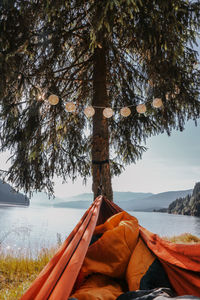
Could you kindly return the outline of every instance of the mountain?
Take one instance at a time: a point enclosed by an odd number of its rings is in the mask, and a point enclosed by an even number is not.
[[[127,201],[116,201],[116,205],[117,204],[122,208],[126,210],[145,211],[151,211],[163,208],[167,208],[172,201],[178,197],[185,196],[190,193],[191,193],[192,190],[186,190],[182,191],[172,191],[155,194],[151,195],[147,197],[134,199]]]
[[[114,200],[115,202],[122,201],[127,201],[131,200],[142,199],[150,196],[154,194],[150,193],[145,193],[127,192],[120,192],[114,191]],[[83,193],[85,194],[81,194],[74,196],[66,198],[65,197],[65,201],[92,201],[93,199],[93,194],[91,193]]]
[[[187,215],[196,216],[200,217],[200,182],[199,182],[195,184],[192,194],[185,197],[180,197],[171,203],[168,208],[168,213],[177,214]]]
[[[93,194],[91,193],[85,193],[81,194],[65,198],[62,199],[62,201],[64,200],[65,202],[72,201],[92,201],[93,199]]]
[[[44,206],[62,207],[85,208],[85,206],[89,206],[93,200],[93,194],[91,193],[86,193],[73,196],[64,198],[53,197],[49,198],[47,194],[40,192],[38,193],[33,193],[33,195],[31,199],[31,205]],[[151,193],[144,193],[124,192],[114,192],[114,196],[115,202],[120,201],[125,201],[141,199],[154,195]]]
[[[61,202],[59,201],[54,202],[53,206],[55,207],[59,207],[74,208],[85,209],[89,207],[93,200],[93,194],[91,193],[83,193],[85,194],[81,194],[63,199]],[[143,193],[125,192],[114,192],[114,199],[115,203],[124,203],[128,201],[139,200],[152,195],[154,194],[150,193]]]
[[[33,206],[40,206],[53,207],[55,203],[63,202],[64,200],[60,198],[56,197],[49,197],[46,193],[42,192],[34,192],[30,200],[30,205]]]
[[[0,180],[0,205],[9,205],[13,206],[14,205],[18,205],[29,206],[29,199],[24,195],[20,193],[17,193],[9,184],[5,183],[4,184],[2,180]]]
[[[171,191],[155,194],[150,193],[130,192],[114,192],[114,199],[115,203],[125,210],[145,211],[149,211],[158,210],[163,208],[167,208],[175,199],[179,198],[183,198],[192,193],[192,190],[182,190],[180,191]],[[40,192],[37,193],[33,193],[33,195],[30,202],[32,206],[59,207],[74,208],[85,209],[89,207],[93,200],[93,193],[86,193],[64,198],[50,197],[47,194]],[[16,193],[10,185],[6,183],[3,183],[0,179],[0,205],[29,205],[29,199],[24,195],[20,193]]]
[[[135,192],[114,192],[114,199],[115,203],[120,203],[128,201],[136,201],[147,198],[154,195],[153,193],[149,193]]]
[[[126,210],[143,211],[151,211],[163,208],[167,208],[172,201],[178,197],[183,197],[191,193],[193,190],[182,190],[180,191],[173,191],[165,192],[157,194],[147,193],[122,192],[114,192],[114,199],[115,203],[119,205],[122,209]],[[83,194],[68,198],[65,198],[65,201],[55,201],[53,204],[54,207],[78,208],[86,209],[91,203],[93,198],[92,194]]]
[[[53,207],[58,208],[67,208],[82,209],[86,209],[91,205],[92,201],[83,200],[80,200],[76,201],[72,201],[57,203],[53,205]]]

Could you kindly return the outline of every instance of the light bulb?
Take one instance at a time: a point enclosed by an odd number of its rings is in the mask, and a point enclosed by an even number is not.
[[[152,107],[159,108],[163,105],[162,99],[160,98],[155,98],[153,101],[152,105],[154,106]]]
[[[123,107],[122,109],[121,107],[120,114],[124,117],[128,117],[131,113],[131,111],[129,107]]]
[[[95,110],[94,109],[92,106],[89,106],[84,109],[84,113],[86,116],[86,117],[90,118],[91,117],[95,114]]]
[[[48,99],[49,103],[52,105],[57,105],[59,101],[59,97],[56,95],[53,94],[49,96]]]
[[[109,118],[113,116],[113,110],[112,109],[107,107],[107,109],[106,107],[103,111],[103,114],[105,118]]]
[[[76,105],[72,102],[67,102],[65,106],[67,111],[70,112],[72,112],[76,110]]]
[[[145,104],[139,104],[136,108],[137,112],[141,114],[146,112],[147,109]]]

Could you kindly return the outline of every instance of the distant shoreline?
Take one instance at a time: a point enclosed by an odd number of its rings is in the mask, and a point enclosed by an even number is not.
[[[16,204],[4,203],[0,203],[0,207],[29,207],[29,205],[20,204]]]

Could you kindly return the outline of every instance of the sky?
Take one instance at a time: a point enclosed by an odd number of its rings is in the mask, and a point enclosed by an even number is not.
[[[200,181],[200,121],[198,122],[198,126],[196,127],[193,121],[189,121],[186,126],[185,130],[183,132],[173,131],[170,137],[166,134],[162,134],[149,138],[146,145],[148,149],[143,155],[143,158],[136,163],[126,167],[125,171],[119,176],[113,178],[112,185],[114,191],[121,191],[144,192],[158,193],[167,191],[192,189],[196,182]],[[90,179],[85,187],[80,178],[73,185],[70,181],[68,184],[61,184],[60,180],[56,178],[55,185],[55,195],[63,198],[82,193],[91,192],[92,181]]]

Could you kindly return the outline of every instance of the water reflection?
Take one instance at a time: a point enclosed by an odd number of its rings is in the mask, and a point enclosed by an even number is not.
[[[3,239],[3,247],[7,252],[12,251],[20,251],[35,255],[40,249],[49,247],[55,245],[57,242],[57,234],[59,233],[63,241],[66,237],[72,230],[80,218],[83,214],[83,210],[48,208],[39,207],[37,208],[24,208],[14,207],[10,208],[0,208],[0,240]]]

